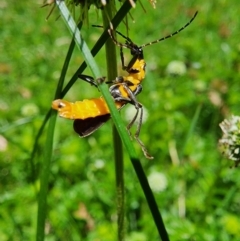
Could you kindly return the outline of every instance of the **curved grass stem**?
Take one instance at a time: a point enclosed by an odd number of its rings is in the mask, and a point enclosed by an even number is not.
[[[113,139],[114,153],[115,173],[116,183],[117,205],[117,223],[118,237],[118,241],[123,241],[125,236],[124,219],[125,215],[124,208],[124,171],[124,167],[123,152],[121,139],[116,129],[115,125],[113,125]],[[117,74],[117,65],[116,46],[110,38],[106,42],[105,46],[106,48],[106,54],[107,72],[108,80],[112,80],[116,78]],[[109,4],[106,6],[105,11],[102,12],[103,21],[103,25],[105,30],[109,24],[109,20],[108,18],[112,19],[113,11],[114,10],[113,1],[109,1]]]

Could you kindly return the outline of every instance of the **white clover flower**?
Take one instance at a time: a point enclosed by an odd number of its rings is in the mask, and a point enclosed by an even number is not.
[[[97,159],[94,163],[94,165],[96,169],[100,169],[104,168],[105,164],[105,162],[103,160],[99,159]]]
[[[171,61],[168,65],[166,69],[167,74],[173,75],[177,75],[181,76],[185,74],[187,70],[185,63],[183,61],[173,60],[175,61]]]
[[[21,109],[21,114],[24,116],[33,116],[38,114],[39,113],[39,109],[37,105],[33,103],[28,103],[24,105]]]
[[[221,128],[223,132],[223,136],[222,137],[219,141],[219,146],[220,150],[225,157],[236,162],[235,165],[237,167],[240,162],[240,117],[238,116],[233,116],[228,120],[225,119],[221,124],[220,122],[220,128]]]
[[[4,136],[0,135],[0,152],[3,152],[7,150],[8,146],[8,142],[6,138]]]
[[[124,113],[124,119],[129,122],[132,120],[136,113],[136,109],[133,105],[129,105],[125,108]],[[149,115],[147,110],[143,105],[142,109],[143,107],[143,114],[142,123],[145,123]],[[140,110],[137,118],[135,122],[137,125],[139,122],[140,114]]]
[[[161,192],[165,190],[168,184],[167,178],[166,177],[163,173],[159,172],[155,172],[157,171],[153,172],[148,176],[148,181],[151,188],[153,192]]]

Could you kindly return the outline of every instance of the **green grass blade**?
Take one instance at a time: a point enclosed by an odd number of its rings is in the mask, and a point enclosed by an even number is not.
[[[158,230],[159,235],[163,241],[169,241],[169,239],[164,223],[157,204],[151,189],[148,182],[147,178],[142,167],[141,162],[137,159],[131,158],[131,161],[140,183],[144,193],[149,207],[154,220],[156,226]]]
[[[50,118],[47,135],[46,144],[45,146],[43,160],[41,166],[41,170],[40,183],[41,183],[39,195],[38,200],[38,210],[37,223],[37,227],[36,240],[38,241],[42,241],[44,240],[45,232],[45,222],[47,211],[47,197],[49,180],[50,170],[50,166],[52,155],[53,138],[55,126],[56,118],[56,113],[52,113]]]
[[[19,126],[27,124],[31,122],[36,118],[34,117],[25,117],[27,118],[22,118],[14,122],[13,121],[10,125],[9,123],[5,125],[0,127],[0,134],[1,134],[15,128],[19,127]]]
[[[186,147],[188,143],[191,139],[192,134],[193,135],[195,127],[196,127],[197,123],[198,120],[202,109],[202,104],[199,104],[195,111],[194,116],[191,122],[190,128],[188,130],[187,136],[186,136],[183,147],[179,155],[180,160],[182,160],[182,158],[185,152]]]

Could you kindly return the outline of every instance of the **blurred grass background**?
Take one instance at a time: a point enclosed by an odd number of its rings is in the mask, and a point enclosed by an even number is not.
[[[222,157],[218,152],[217,143],[221,133],[218,124],[230,114],[238,114],[240,59],[240,44],[239,40],[240,22],[238,15],[240,4],[237,0],[212,2],[206,1],[177,0],[170,2],[158,1],[154,10],[148,1],[142,2],[147,13],[138,5],[131,13],[133,17],[128,19],[129,35],[134,42],[140,45],[154,40],[173,32],[186,24],[198,9],[199,14],[191,25],[175,37],[144,49],[144,56],[147,63],[147,74],[143,84],[143,91],[137,98],[145,107],[146,119],[141,132],[141,138],[155,159],[151,161],[145,159],[138,145],[136,146],[163,216],[171,240],[239,240],[240,213],[240,199],[238,170],[230,168],[233,164]],[[50,8],[40,8],[42,1],[30,2],[25,0],[18,2],[1,0],[0,5],[1,20],[0,31],[0,90],[0,191],[0,240],[34,240],[36,230],[37,196],[39,188],[39,177],[45,132],[40,140],[40,144],[34,163],[29,162],[35,137],[45,115],[50,107],[62,66],[71,38],[61,18],[56,21],[58,14],[57,8],[46,23],[45,19]],[[48,198],[49,206],[46,230],[46,240],[116,240],[115,178],[112,157],[112,143],[111,122],[107,123],[90,137],[81,140],[73,131],[71,121],[58,118],[56,132],[52,165],[51,184]],[[127,240],[136,241],[158,240],[156,229],[130,162],[126,156],[125,167]],[[73,101],[100,96],[99,92],[87,84],[79,80],[64,98]],[[82,27],[83,36],[89,45],[93,46],[103,30],[89,26]],[[67,75],[67,81],[83,61],[80,53],[76,48]],[[89,24],[101,24],[101,13],[91,7],[89,18]],[[95,58],[103,74],[105,70],[104,48]],[[118,29],[126,35],[126,27],[123,23]],[[125,119],[130,111],[127,106],[122,115]],[[91,74],[88,69],[84,74]],[[119,70],[121,65],[119,57]],[[180,74],[174,74],[178,70]]]

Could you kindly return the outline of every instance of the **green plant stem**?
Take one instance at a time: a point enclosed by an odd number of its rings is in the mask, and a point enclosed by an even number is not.
[[[45,222],[47,210],[47,197],[49,180],[50,170],[50,166],[52,155],[53,138],[55,126],[56,118],[56,113],[52,113],[49,123],[47,135],[46,143],[44,151],[43,162],[42,160],[41,170],[40,183],[41,183],[38,201],[38,208],[37,225],[37,229],[36,240],[38,241],[42,241],[44,240],[45,232]]]
[[[188,143],[191,139],[192,135],[193,137],[194,130],[196,127],[198,119],[199,119],[202,108],[202,104],[199,104],[196,109],[192,120],[191,123],[190,127],[187,134],[181,150],[179,154],[180,163],[182,160],[183,156],[185,153],[186,148]]]
[[[115,174],[116,180],[117,202],[117,215],[118,241],[123,241],[125,233],[124,224],[124,218],[125,214],[124,209],[124,177],[123,173],[124,167],[123,152],[121,139],[117,131],[115,126],[113,124],[113,138],[114,152]],[[106,41],[105,45],[106,49],[107,75],[109,80],[115,79],[117,75],[117,65],[116,46],[110,38]],[[110,0],[106,6],[105,9],[102,13],[103,21],[103,25],[105,30],[109,24],[108,16],[112,20],[112,15],[114,8],[114,1]]]

